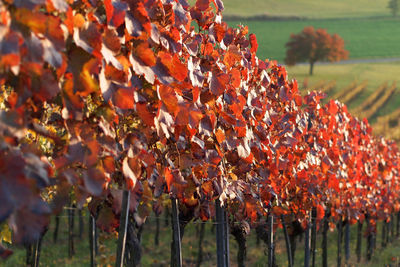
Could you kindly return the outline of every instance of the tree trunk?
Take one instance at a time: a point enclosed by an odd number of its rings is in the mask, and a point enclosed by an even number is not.
[[[129,267],[141,266],[140,265],[142,255],[141,240],[141,236],[143,229],[144,224],[143,224],[139,226],[135,221],[133,216],[131,215],[128,222],[128,226],[127,231],[125,257],[126,265]]]
[[[341,261],[342,253],[341,255],[342,250],[341,247],[342,243],[343,227],[342,229],[343,223],[342,225],[342,220],[340,217],[340,220],[337,225],[338,230],[337,247],[337,266],[340,267],[341,265]]]
[[[310,64],[309,75],[312,76],[313,75],[313,71],[314,65],[315,62],[310,62]]]
[[[71,257],[75,254],[74,239],[74,222],[75,210],[75,206],[73,205],[69,207],[68,212],[68,254],[69,258],[73,258]]]
[[[350,221],[348,220],[346,220],[345,229],[345,238],[344,242],[345,258],[346,267],[348,262],[349,261],[350,255]]]
[[[362,239],[362,228],[363,224],[359,221],[358,220],[358,224],[357,239],[357,243],[356,250],[357,258],[357,262],[360,263],[361,259],[361,255]]]
[[[124,190],[123,192],[122,205],[120,218],[120,222],[118,234],[117,248],[116,259],[116,267],[123,267],[124,265],[124,260],[126,245],[126,240],[128,227],[129,217],[129,207],[130,191],[128,190]]]
[[[311,260],[311,266],[314,267],[315,265],[315,261],[316,255],[315,257],[316,245],[317,226],[316,222],[317,224],[316,218],[317,220],[317,211],[315,207],[312,209],[311,216],[312,214],[311,221]]]
[[[327,233],[329,229],[329,218],[326,213],[323,223],[323,229],[322,236],[323,234],[322,241],[322,265],[323,267],[327,267],[328,266],[327,255]]]
[[[242,225],[243,224],[236,224],[231,227],[231,233],[235,238],[236,242],[237,240],[238,248],[237,257],[238,267],[243,267],[245,266],[246,254],[246,248],[247,250],[246,243],[246,231]]]
[[[33,250],[32,245],[31,246],[30,244],[25,246],[26,250],[26,260],[25,262],[27,266],[32,266],[33,261],[32,254],[33,254],[32,251]]]

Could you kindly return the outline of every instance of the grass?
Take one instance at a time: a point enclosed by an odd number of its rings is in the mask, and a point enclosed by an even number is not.
[[[297,21],[293,20],[277,21],[265,21],[237,20],[227,22],[230,26],[235,27],[239,24],[247,25],[249,28],[249,32],[256,34],[259,46],[257,53],[258,57],[263,59],[268,58],[283,63],[286,53],[285,45],[288,41],[291,33],[298,33],[306,26],[313,26],[316,28],[325,28],[330,34],[337,33],[345,40],[345,47],[349,52],[349,59],[374,58],[379,58],[400,57],[400,20],[393,18],[362,18],[360,19],[325,19],[305,20]]]
[[[51,239],[53,231],[53,224],[44,238],[40,261],[40,265],[53,267],[64,266],[89,266],[89,250],[86,230],[83,239],[75,239],[76,254],[72,259],[68,259],[66,217],[62,217],[60,228],[59,242],[55,245]],[[163,217],[160,222],[160,241],[159,246],[154,245],[155,222],[155,216],[150,216],[145,224],[142,237],[142,266],[152,266],[156,267],[169,266],[170,254],[171,230],[170,224],[166,227]],[[366,267],[382,266],[391,262],[393,258],[399,260],[398,253],[400,246],[400,239],[396,239],[384,249],[380,249],[380,229],[378,229],[377,249],[370,263],[365,260],[366,241],[363,237],[362,250],[362,265]],[[201,222],[193,222],[186,227],[182,248],[184,266],[195,266],[198,250],[198,239],[197,232]],[[267,249],[264,243],[257,244],[256,231],[252,230],[247,239],[247,257],[246,266],[265,266],[267,261],[265,253]],[[116,236],[100,232],[99,243],[100,254],[96,259],[99,266],[113,266],[115,261],[116,241]],[[203,243],[203,266],[216,266],[216,245],[212,222],[207,222],[205,226],[205,235]],[[282,230],[278,229],[275,234],[276,246],[276,259],[278,266],[287,266],[287,255]],[[0,261],[0,265],[5,267],[24,266],[25,258],[25,249],[15,249],[15,253],[5,262]],[[336,266],[336,245],[337,231],[328,232],[328,260],[329,266]],[[359,266],[356,262],[355,248],[356,242],[356,226],[351,226],[350,239],[351,258],[348,266]],[[295,266],[302,266],[304,259],[304,238],[297,241],[297,247],[295,259]],[[238,249],[236,241],[230,235],[230,261],[232,266],[237,266],[236,255]],[[316,265],[320,267],[322,252],[320,248],[322,237],[320,232],[317,237]],[[344,264],[344,251],[342,255]]]
[[[392,63],[370,63],[354,64],[316,65],[314,70],[315,72],[313,76],[308,76],[308,65],[299,65],[287,68],[290,79],[296,78],[301,86],[307,79],[310,86],[317,83],[321,80],[328,81],[336,81],[336,89],[329,92],[328,96],[331,97],[354,81],[360,83],[364,81],[368,82],[366,89],[361,92],[355,99],[348,103],[350,110],[354,109],[362,103],[381,85],[386,82],[388,82],[390,86],[395,80],[399,85],[400,79],[400,62],[394,62]],[[377,117],[388,114],[400,107],[400,95],[398,90],[378,112],[370,121],[375,122]]]
[[[224,1],[225,9],[224,14],[225,16],[232,15],[247,16],[262,15],[264,14],[278,16],[295,16],[313,18],[355,17],[368,16],[386,16],[390,15],[390,11],[387,7],[387,0],[377,0],[373,1],[369,0],[355,0],[351,1],[345,0],[325,1],[321,2],[320,0],[287,0],[283,1],[271,0],[249,0],[245,1],[235,0]]]

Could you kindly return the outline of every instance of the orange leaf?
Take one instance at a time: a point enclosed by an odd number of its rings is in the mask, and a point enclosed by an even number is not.
[[[170,113],[175,114],[175,112],[178,107],[178,100],[176,96],[176,94],[173,88],[168,86],[162,85],[160,85],[158,89],[159,97],[160,95],[161,100],[167,108]]]
[[[113,102],[116,107],[123,109],[133,109],[134,107],[134,99],[133,92],[131,89],[127,89],[121,88],[117,90],[113,96]]]
[[[219,143],[221,144],[225,139],[225,135],[223,131],[220,129],[218,129],[215,134],[216,138],[218,142]]]
[[[137,58],[138,58],[145,64],[150,67],[154,66],[156,63],[156,58],[152,49],[150,47],[149,49],[149,44],[146,42],[141,42],[141,43],[134,47],[134,52]]]
[[[168,71],[170,75],[180,82],[184,81],[187,76],[188,70],[187,66],[183,63],[180,60],[177,54],[174,54],[173,56],[169,53],[161,51],[158,54],[162,64],[165,66]]]
[[[168,191],[170,191],[170,188],[174,180],[174,177],[172,173],[169,169],[170,168],[165,168],[164,174],[165,176],[165,180],[167,184]]]
[[[250,51],[253,53],[256,53],[258,48],[258,44],[257,42],[256,35],[252,33],[252,34],[249,35],[250,43],[251,47]]]

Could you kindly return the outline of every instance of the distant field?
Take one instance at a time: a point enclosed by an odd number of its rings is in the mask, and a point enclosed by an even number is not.
[[[356,81],[359,83],[366,80],[368,84],[367,88],[353,101],[348,104],[350,109],[356,108],[359,105],[375,90],[382,84],[387,81],[390,86],[394,80],[396,81],[399,89],[400,83],[400,62],[396,62],[394,63],[371,63],[355,64],[333,65],[316,65],[314,69],[314,76],[308,76],[308,66],[304,65],[289,67],[287,69],[290,78],[294,78],[298,80],[300,87],[303,83],[304,79],[308,79],[309,86],[311,86],[322,80],[329,81],[336,80],[336,89],[330,92],[330,96],[349,85],[351,82]],[[378,111],[376,115],[372,118],[372,122],[375,122],[376,117],[388,114],[400,107],[400,95],[398,89],[396,94],[391,97],[384,107]]]
[[[312,25],[317,28],[325,28],[330,33],[338,33],[345,41],[345,47],[350,53],[350,58],[365,58],[396,57],[400,57],[400,20],[391,18],[369,19],[364,18],[360,19],[319,19],[315,20],[287,21],[228,21],[229,25],[235,27],[239,24],[243,24],[249,26],[249,32],[255,33],[258,40],[259,48],[257,55],[261,58],[268,58],[277,60],[283,63],[285,55],[285,45],[289,39],[291,33],[298,33],[306,26]]]
[[[225,0],[224,3],[225,7],[224,16],[232,15],[249,16],[261,15],[265,14],[275,16],[293,16],[313,18],[332,18],[355,17],[388,16],[391,15],[387,6],[388,0],[336,0],[332,1],[310,0],[285,0],[281,1],[275,0]]]

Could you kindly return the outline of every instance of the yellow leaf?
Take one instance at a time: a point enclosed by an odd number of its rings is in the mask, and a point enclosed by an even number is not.
[[[11,231],[7,224],[3,224],[0,229],[0,241],[3,241],[8,243],[12,243],[11,236]]]

